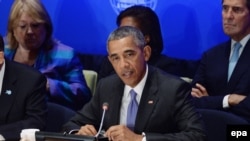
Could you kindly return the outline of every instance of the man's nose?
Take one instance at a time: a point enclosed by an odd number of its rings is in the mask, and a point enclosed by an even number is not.
[[[129,66],[129,65],[128,61],[124,58],[121,58],[120,65],[120,67],[125,67]]]

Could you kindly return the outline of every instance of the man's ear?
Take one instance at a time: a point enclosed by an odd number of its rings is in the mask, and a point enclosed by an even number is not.
[[[151,47],[148,45],[146,45],[143,49],[143,50],[145,61],[148,61],[151,55]]]

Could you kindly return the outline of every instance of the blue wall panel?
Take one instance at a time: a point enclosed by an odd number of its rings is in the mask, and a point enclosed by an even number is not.
[[[82,53],[93,54],[106,54],[106,40],[108,35],[116,26],[115,22],[116,20],[117,12],[120,8],[115,8],[115,3],[122,2],[121,8],[128,6],[133,3],[143,3],[153,7],[156,13],[158,14],[161,24],[164,41],[164,48],[163,53],[170,56],[187,59],[198,59],[204,51],[218,43],[226,40],[227,38],[222,31],[221,14],[221,0],[42,0],[52,19],[54,26],[54,37],[64,43],[73,47],[78,51]],[[0,34],[5,35],[9,11],[13,0],[0,0]]]

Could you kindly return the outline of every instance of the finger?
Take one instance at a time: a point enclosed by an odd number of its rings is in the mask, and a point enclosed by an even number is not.
[[[203,93],[207,91],[206,90],[205,87],[198,83],[196,83],[196,87]]]
[[[192,88],[191,95],[194,97],[200,98],[202,95],[201,91],[200,90],[196,88]]]
[[[108,137],[108,140],[113,140],[111,134],[114,130],[113,128],[115,127],[111,126],[105,133],[105,136]]]
[[[95,126],[89,125],[85,125],[87,126],[82,126],[79,131],[78,134],[81,135],[85,135],[94,136],[97,132],[94,127]]]

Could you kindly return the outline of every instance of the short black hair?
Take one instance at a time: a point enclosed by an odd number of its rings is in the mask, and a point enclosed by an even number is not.
[[[2,35],[0,35],[0,51],[4,51],[4,43]]]
[[[163,49],[163,41],[160,24],[159,19],[156,13],[149,7],[144,6],[140,5],[134,5],[130,7],[129,7],[126,9],[122,11],[121,11],[116,20],[117,27],[118,26],[120,26],[122,19],[126,17],[133,17],[139,25],[139,28],[144,35],[144,36],[147,35],[150,37],[150,41],[148,44],[151,48],[152,49],[152,53],[150,58],[155,56],[159,56],[161,53]]]

